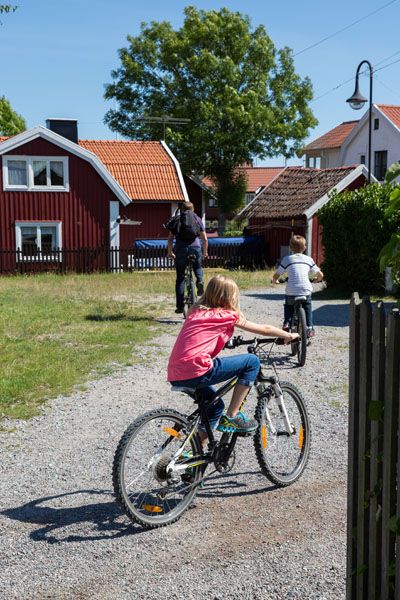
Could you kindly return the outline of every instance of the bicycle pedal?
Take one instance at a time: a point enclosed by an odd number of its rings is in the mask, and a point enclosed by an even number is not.
[[[240,437],[252,437],[256,434],[257,430],[258,429],[248,432],[237,432],[237,436]]]

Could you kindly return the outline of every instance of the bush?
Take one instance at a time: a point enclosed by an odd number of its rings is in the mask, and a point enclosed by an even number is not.
[[[330,201],[318,212],[318,217],[323,227],[323,242],[325,250],[325,256],[322,268],[328,284],[337,287],[350,291],[357,290],[364,293],[380,290],[384,287],[383,275],[379,269],[378,257],[381,250],[399,226],[400,222],[400,214],[385,215],[385,211],[389,204],[390,193],[393,188],[389,185],[372,184],[356,190],[339,193],[333,192]]]

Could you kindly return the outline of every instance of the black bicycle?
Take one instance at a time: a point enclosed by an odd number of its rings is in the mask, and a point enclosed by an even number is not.
[[[195,303],[197,299],[196,295],[194,279],[193,274],[193,265],[196,260],[196,256],[193,254],[189,254],[185,271],[184,287],[183,310],[183,314],[185,319],[191,306]]]
[[[185,387],[175,389],[189,395],[197,405],[197,409],[189,416],[172,409],[164,408],[153,410],[136,419],[123,434],[116,451],[113,466],[113,483],[116,499],[131,520],[147,528],[154,528],[174,523],[188,509],[204,480],[207,467],[212,464],[217,472],[226,473],[233,468],[235,461],[235,447],[239,437],[250,434],[232,433],[222,433],[218,440],[215,436],[217,432],[211,430],[206,409],[232,389],[238,380],[236,376],[220,387],[211,402],[205,403],[197,391]],[[255,353],[262,362],[271,364],[275,374],[268,376],[260,369],[255,385],[257,400],[255,417],[259,424],[257,431],[253,432],[255,452],[262,472],[270,481],[280,487],[288,486],[298,480],[305,468],[309,457],[311,438],[310,422],[304,400],[300,391],[291,383],[280,381],[274,363],[266,349],[269,345],[273,346],[275,339],[260,339],[244,340],[239,336],[228,342],[227,347],[232,348],[242,345],[248,345],[248,352]],[[200,421],[204,423],[208,436],[208,448],[203,450],[198,433]]]
[[[309,345],[310,341],[308,337],[308,330],[305,311],[303,304],[306,300],[306,296],[298,296],[294,298],[294,308],[290,326],[291,333],[299,333],[299,338],[291,343],[291,352],[292,356],[297,356],[299,366],[304,366],[306,361],[307,347]]]

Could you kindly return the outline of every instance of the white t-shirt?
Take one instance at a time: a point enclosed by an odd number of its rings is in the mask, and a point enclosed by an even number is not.
[[[313,289],[309,278],[309,274],[315,274],[321,271],[312,258],[304,254],[296,253],[284,257],[281,261],[276,272],[280,275],[286,272],[288,275],[288,279],[286,287],[286,295],[295,296],[311,294]]]

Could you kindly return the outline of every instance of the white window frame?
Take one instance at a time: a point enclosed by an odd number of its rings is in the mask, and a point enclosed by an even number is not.
[[[69,168],[68,157],[64,156],[35,156],[13,155],[3,156],[3,191],[58,191],[69,192]],[[27,170],[27,185],[17,185],[9,183],[8,170],[8,161],[25,161]],[[47,185],[34,185],[33,161],[46,161]],[[64,185],[60,186],[50,184],[50,162],[63,162],[63,167]]]
[[[62,221],[39,221],[35,222],[29,221],[15,221],[15,233],[17,257],[17,261],[22,262],[28,261],[47,262],[51,261],[56,262],[63,260],[60,252],[54,255],[43,255],[41,252],[41,227],[56,227],[56,248],[62,249]],[[36,256],[22,256],[22,234],[21,229],[24,227],[37,227],[37,233],[39,252]]]

